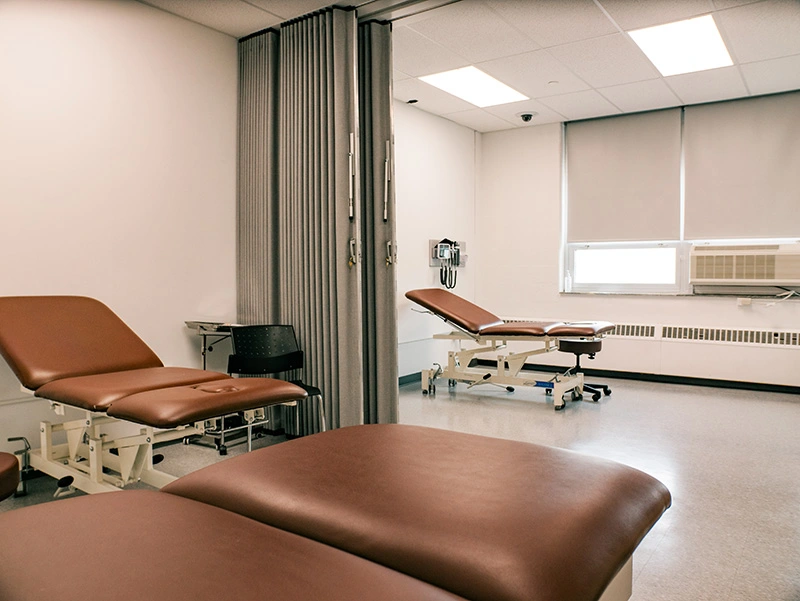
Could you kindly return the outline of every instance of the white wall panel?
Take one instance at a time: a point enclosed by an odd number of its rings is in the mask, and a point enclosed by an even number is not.
[[[399,102],[394,102],[398,260],[397,269],[399,358],[400,376],[431,367],[433,342],[430,337],[436,332],[447,331],[447,327],[437,319],[411,311],[418,306],[405,299],[405,292],[412,289],[439,286],[439,270],[428,266],[429,240],[454,239],[466,242],[469,259],[466,267],[458,270],[458,283],[454,292],[469,299],[474,299],[474,248],[476,243],[475,208],[476,156],[479,150],[476,140],[479,135],[467,128]],[[432,360],[441,360],[442,353]]]
[[[235,39],[142,4],[117,0],[6,0],[0,4],[0,201],[1,237],[0,295],[75,294],[96,297],[110,306],[152,347],[167,365],[199,366],[199,340],[184,327],[183,319],[231,320],[235,315],[235,220],[237,63]],[[0,370],[0,401],[20,397],[15,379],[5,365]],[[3,435],[15,435],[15,423],[6,423],[2,407]],[[224,361],[215,357],[210,365],[224,369]]]

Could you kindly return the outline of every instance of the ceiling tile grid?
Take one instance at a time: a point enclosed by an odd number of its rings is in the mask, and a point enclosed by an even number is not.
[[[541,100],[542,104],[565,116],[567,120],[577,120],[622,113],[622,111],[611,103],[605,97],[595,90],[588,90],[564,95],[548,97]]]
[[[800,0],[456,0],[433,10],[422,2],[414,15],[393,22],[394,94],[399,101],[417,100],[416,108],[446,117],[480,131],[528,126],[532,124],[596,117],[800,89]],[[735,66],[663,78],[627,34],[631,30],[709,14],[713,15]],[[138,0],[149,5],[238,38],[335,4],[328,0]],[[531,98],[527,101],[481,109],[420,81],[417,77],[470,65],[474,65]],[[348,4],[363,9],[373,1],[408,6],[409,0],[352,0]],[[540,113],[526,125],[516,115],[524,109]]]
[[[482,132],[488,127],[506,128],[523,127],[538,123],[591,118],[800,89],[800,0],[464,0],[409,21],[394,23],[401,45],[414,37],[401,32],[405,28],[461,58],[531,98],[541,109],[541,116],[524,125],[517,116],[525,102],[480,109],[476,108],[437,112],[424,97],[415,105]],[[663,78],[626,32],[630,30],[710,14],[714,16],[735,66]],[[528,38],[540,48],[526,51],[519,34]],[[439,96],[435,102],[447,109],[451,105]],[[504,122],[477,117],[481,111]],[[411,67],[396,66],[404,74]],[[496,55],[506,46],[505,55]]]
[[[463,0],[431,12],[431,17],[417,22],[413,27],[415,31],[468,59],[472,64],[476,63],[527,52],[538,49],[539,45],[505,21],[481,1],[471,0]]]

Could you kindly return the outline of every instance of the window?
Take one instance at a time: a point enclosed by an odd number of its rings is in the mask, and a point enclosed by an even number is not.
[[[676,294],[684,291],[683,282],[688,279],[684,276],[686,245],[678,242],[662,242],[658,243],[576,243],[567,245],[567,260],[565,282],[565,292],[642,293]]]
[[[790,93],[570,123],[564,125],[563,292],[648,293],[677,294],[694,292],[689,284],[689,248],[713,238],[734,246],[746,244],[748,239],[776,240],[795,237],[800,230],[800,210],[797,200],[800,181],[800,91]]]

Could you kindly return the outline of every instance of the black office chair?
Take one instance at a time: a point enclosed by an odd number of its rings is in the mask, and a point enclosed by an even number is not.
[[[232,374],[256,376],[275,375],[285,372],[298,372],[304,368],[304,352],[299,349],[293,326],[289,325],[253,325],[231,327],[233,354],[229,357],[228,372]],[[289,380],[306,391],[309,399],[317,398],[319,425],[320,431],[326,431],[326,423],[322,393],[319,388],[306,384],[300,379]],[[290,404],[296,405],[296,401]]]
[[[567,372],[581,373],[580,356],[585,353],[589,359],[594,359],[596,353],[601,351],[602,345],[602,341],[598,339],[587,340],[581,339],[560,339],[558,342],[558,351],[574,354],[576,358],[576,365]],[[588,383],[584,381],[583,388],[583,393],[591,395],[593,401],[598,402],[601,397],[601,393],[607,396],[611,394],[611,389],[608,385],[596,383]]]

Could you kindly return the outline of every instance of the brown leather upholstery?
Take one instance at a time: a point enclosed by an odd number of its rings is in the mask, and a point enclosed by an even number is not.
[[[178,367],[157,367],[53,380],[36,390],[36,396],[60,402],[84,409],[95,411],[106,411],[112,403],[126,396],[145,391],[231,378],[227,375],[217,372]]]
[[[411,426],[379,425],[339,429],[257,451],[190,474],[161,490],[211,504],[356,554],[475,601],[527,601],[531,600],[592,601],[597,598],[671,502],[668,490],[651,476],[623,465],[554,448]]]
[[[405,296],[414,302],[445,318],[452,323],[474,334],[479,333],[486,328],[504,323],[499,317],[456,295],[446,290],[435,288],[408,291]]]
[[[554,324],[550,322],[511,322],[485,328],[481,331],[481,335],[498,336],[546,336],[549,329],[558,324]]]
[[[505,322],[497,316],[446,290],[435,288],[408,291],[405,296],[411,300],[466,331],[476,335],[495,337],[531,336],[572,337],[594,337],[611,331],[616,325],[607,321],[566,323],[562,322]]]
[[[0,351],[25,387],[35,390],[36,396],[90,411],[106,411],[110,416],[154,427],[168,428],[242,411],[304,398],[306,394],[302,388],[285,382],[263,378],[251,380],[234,379],[223,373],[179,367],[165,367],[149,347],[105,305],[94,299],[76,296],[27,296],[23,297],[0,297]]]
[[[121,601],[262,601],[268,599],[294,601],[458,601],[456,597],[427,584],[348,553],[217,508],[159,492],[136,490],[67,499],[1,513],[2,557],[0,564],[0,599],[7,601],[84,601],[94,599]]]
[[[19,483],[19,463],[16,457],[12,454],[0,452],[0,501],[12,495],[15,491]]]
[[[241,411],[301,399],[307,396],[305,390],[294,384],[280,380],[265,378],[227,378],[193,385],[146,391],[119,399],[110,406],[107,412],[111,417],[161,428],[170,428]]]
[[[25,387],[35,389],[54,379],[102,373],[163,366],[158,357],[124,322],[102,303],[92,298],[73,296],[30,296],[26,297],[0,297],[0,352]]]

